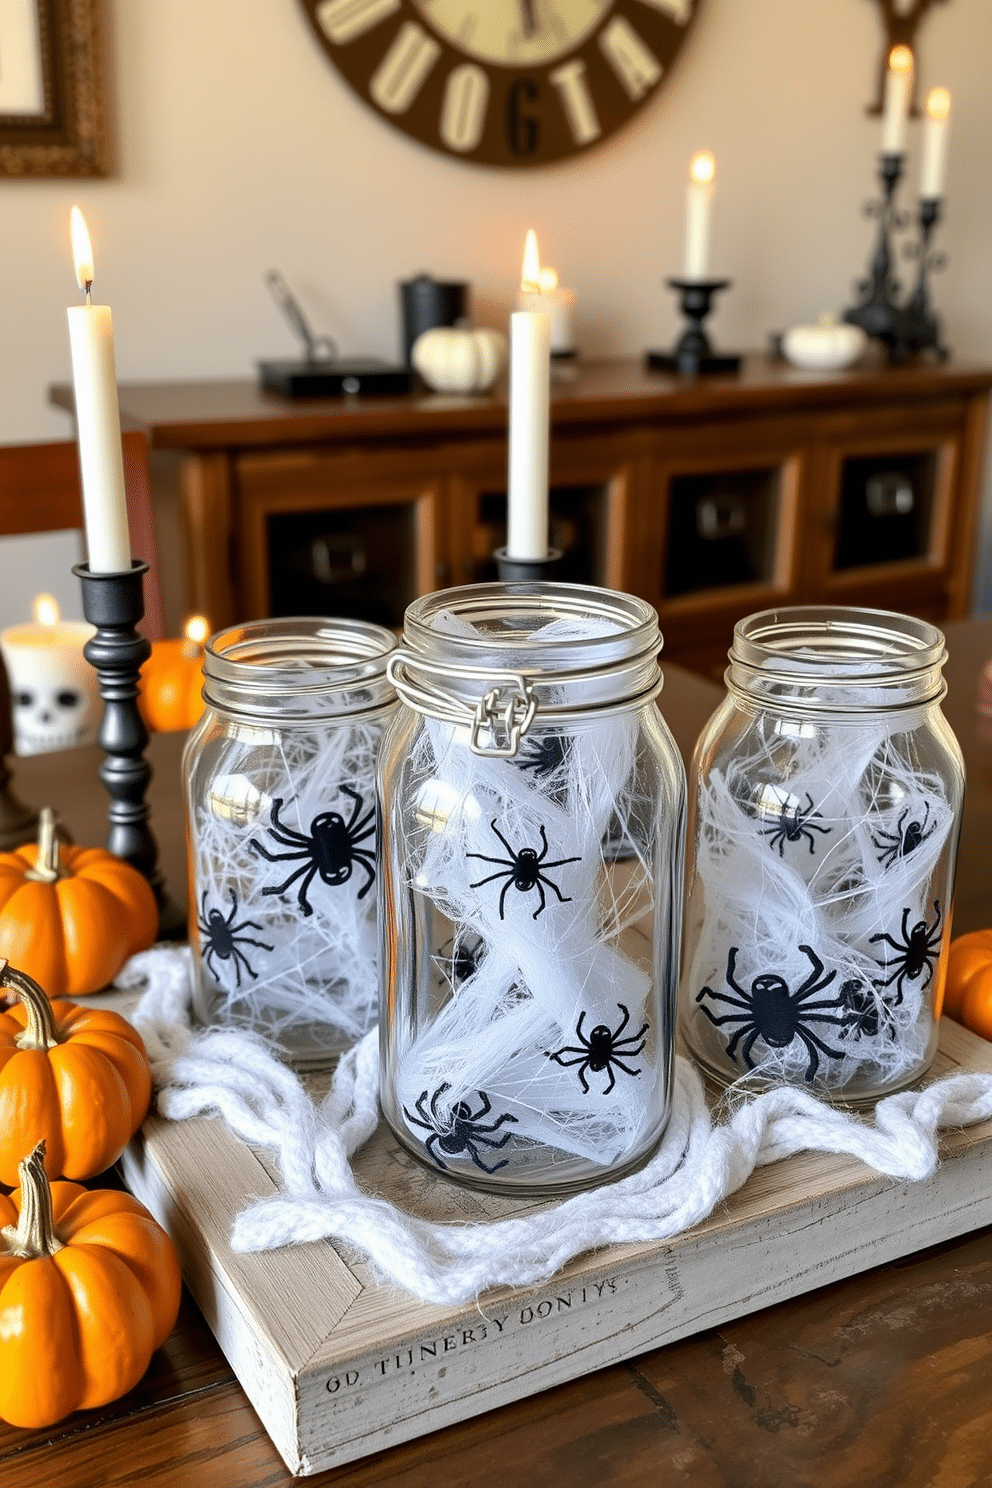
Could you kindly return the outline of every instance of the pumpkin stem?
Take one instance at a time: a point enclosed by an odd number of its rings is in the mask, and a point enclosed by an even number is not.
[[[3,1227],[0,1235],[7,1243],[8,1254],[30,1259],[51,1256],[64,1247],[55,1232],[51,1188],[44,1166],[45,1144],[42,1139],[36,1146],[30,1155],[19,1162],[20,1196],[20,1211],[17,1225]]]
[[[23,1050],[48,1050],[58,1045],[50,1000],[38,983],[24,973],[12,968],[5,959],[0,959],[0,988],[13,990],[25,1008],[26,1028],[13,1039],[17,1047]]]
[[[61,867],[59,860],[59,844],[56,832],[56,817],[51,808],[46,806],[41,809],[39,820],[37,859],[35,865],[27,870],[24,877],[29,880],[51,883],[68,876]]]

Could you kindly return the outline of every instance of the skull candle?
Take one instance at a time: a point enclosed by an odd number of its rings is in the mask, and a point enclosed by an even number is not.
[[[9,678],[16,754],[23,756],[50,752],[92,743],[96,738],[101,714],[96,672],[83,657],[83,646],[95,631],[86,623],[59,621],[57,605],[46,595],[35,601],[35,624],[7,628],[0,635],[0,647]]]

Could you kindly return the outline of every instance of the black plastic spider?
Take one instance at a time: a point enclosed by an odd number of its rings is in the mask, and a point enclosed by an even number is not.
[[[307,897],[307,889],[318,872],[323,882],[333,886],[344,884],[351,878],[355,861],[360,863],[368,878],[356,897],[361,901],[375,882],[375,850],[357,845],[375,833],[374,807],[361,817],[363,797],[348,785],[341,785],[339,790],[353,799],[354,803],[348,822],[336,811],[321,812],[311,821],[309,837],[294,830],[280,820],[279,811],[283,804],[282,797],[272,801],[270,833],[277,842],[294,850],[274,854],[254,838],[249,846],[270,862],[303,860],[302,864],[281,884],[262,888],[264,895],[281,894],[298,879],[302,878],[297,897],[305,917],[314,913]]]
[[[725,979],[739,996],[735,997],[704,987],[695,1000],[714,1025],[741,1024],[727,1045],[727,1056],[733,1060],[739,1040],[745,1038],[741,1057],[749,1070],[756,1066],[750,1056],[754,1044],[759,1038],[771,1049],[785,1049],[799,1036],[811,1056],[804,1078],[811,1083],[819,1067],[819,1052],[834,1058],[844,1058],[843,1052],[828,1047],[803,1021],[848,1026],[852,1020],[845,992],[833,999],[815,1002],[807,1000],[831,983],[837,974],[835,969],[825,975],[823,963],[810,946],[801,943],[798,948],[809,959],[812,969],[810,976],[792,993],[783,977],[775,973],[763,973],[753,979],[750,991],[746,991],[734,978],[739,947],[730,947]],[[717,1016],[701,1001],[706,996],[741,1009],[739,1013]]]
[[[237,988],[241,986],[242,965],[254,981],[258,974],[251,966],[246,955],[240,948],[245,944],[271,952],[275,947],[239,933],[249,928],[263,930],[263,926],[252,920],[235,923],[238,903],[234,889],[229,888],[233,908],[226,919],[220,909],[206,910],[207,890],[202,895],[198,926],[201,937],[201,951],[211,975],[219,980],[214,963],[214,957],[223,962],[232,961],[235,970]]]
[[[477,1092],[483,1104],[479,1111],[472,1113],[470,1105],[465,1101],[455,1102],[448,1120],[438,1111],[438,1102],[451,1085],[447,1081],[438,1087],[430,1101],[429,1109],[425,1109],[429,1091],[424,1090],[415,1104],[417,1116],[404,1107],[404,1114],[410,1122],[431,1132],[424,1142],[425,1148],[438,1167],[447,1172],[447,1167],[434,1149],[435,1143],[447,1157],[455,1157],[467,1153],[475,1165],[490,1175],[509,1163],[508,1157],[488,1167],[482,1160],[477,1147],[497,1149],[504,1147],[513,1134],[506,1131],[497,1141],[492,1135],[504,1124],[517,1122],[517,1118],[509,1113],[502,1113],[493,1124],[481,1125],[481,1119],[492,1112],[491,1102],[484,1091]]]
[[[829,834],[833,828],[819,826],[811,819],[823,815],[814,809],[811,795],[806,792],[806,808],[789,802],[797,800],[783,793],[778,801],[778,816],[776,825],[761,829],[760,835],[768,836],[773,850],[777,844],[780,856],[784,856],[785,841],[794,842],[804,838],[808,841],[810,854],[814,853],[815,840],[813,833]]]
[[[439,948],[433,959],[452,988],[456,989],[476,973],[485,955],[485,942],[481,936],[457,932]]]
[[[879,831],[877,836],[872,834],[873,845],[879,850],[878,862],[887,869],[898,859],[904,858],[917,849],[936,829],[936,823],[928,827],[930,820],[930,803],[925,801],[925,811],[923,820],[912,819],[904,826],[912,808],[907,806],[900,815],[894,832]]]
[[[844,982],[840,989],[840,996],[850,1015],[850,1020],[846,1029],[842,1030],[841,1037],[851,1036],[873,1038],[883,1031],[891,1039],[895,1034],[895,1028],[888,1014],[887,1003],[879,999],[873,988],[856,978]]]
[[[571,740],[557,733],[546,733],[538,737],[529,737],[525,740],[523,749],[518,755],[516,761],[518,768],[524,771],[532,771],[535,778],[542,779],[552,775],[562,767],[567,759]]]
[[[535,921],[547,906],[544,886],[552,889],[561,903],[571,902],[570,896],[564,896],[558,887],[546,876],[544,870],[580,861],[580,857],[571,857],[546,863],[545,860],[549,847],[544,826],[539,827],[542,843],[542,852],[527,846],[516,853],[496,825],[496,818],[492,819],[491,828],[510,855],[507,859],[486,856],[478,853],[467,853],[466,858],[478,858],[486,862],[501,865],[499,871],[468,886],[475,888],[499,878],[507,878],[499,898],[499,917],[503,920],[506,895],[511,885],[521,892],[528,892],[536,887],[540,897],[540,906],[531,916]]]
[[[575,1032],[579,1042],[579,1046],[566,1046],[555,1052],[545,1051],[548,1057],[564,1067],[579,1066],[578,1073],[583,1090],[588,1094],[589,1086],[585,1077],[586,1069],[598,1074],[605,1069],[609,1076],[609,1083],[601,1094],[608,1095],[615,1085],[614,1065],[633,1077],[641,1073],[641,1069],[631,1069],[623,1062],[624,1058],[635,1057],[642,1052],[649,1024],[645,1022],[637,1034],[622,1036],[630,1017],[627,1007],[618,1003],[623,1019],[618,1028],[613,1032],[604,1024],[595,1026],[587,1038],[581,1031],[586,1012],[580,1012]],[[565,1059],[560,1056],[574,1054],[575,1058]]]
[[[917,981],[926,972],[922,987],[926,988],[932,979],[934,963],[940,952],[941,932],[941,913],[938,900],[933,900],[936,916],[933,926],[928,926],[924,918],[908,930],[908,919],[911,909],[907,906],[903,911],[901,926],[901,941],[894,940],[886,931],[870,937],[871,943],[884,942],[898,953],[896,957],[884,959],[878,963],[883,970],[892,972],[887,978],[873,979],[873,985],[880,988],[895,985],[894,1007],[902,1002],[904,981]]]

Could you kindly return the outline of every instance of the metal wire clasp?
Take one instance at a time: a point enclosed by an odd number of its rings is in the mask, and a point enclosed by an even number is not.
[[[475,755],[497,758],[511,758],[516,755],[521,737],[527,732],[535,716],[537,703],[533,690],[528,680],[521,675],[514,678],[519,691],[510,696],[502,710],[498,710],[499,688],[490,689],[479,701],[474,712],[470,735],[470,748]],[[507,742],[502,746],[495,742],[496,723],[501,721]],[[484,746],[479,737],[484,730],[494,742]]]

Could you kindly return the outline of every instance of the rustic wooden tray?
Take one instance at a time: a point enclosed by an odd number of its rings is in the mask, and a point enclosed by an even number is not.
[[[547,1284],[528,1292],[492,1291],[474,1305],[450,1309],[420,1303],[375,1279],[362,1256],[326,1241],[255,1255],[237,1255],[227,1245],[233,1218],[248,1202],[277,1188],[264,1156],[233,1138],[220,1120],[197,1119],[175,1124],[151,1117],[122,1159],[126,1181],[166,1227],[178,1246],[187,1283],[289,1470],[305,1475],[342,1464],[992,1222],[992,1122],[946,1134],[938,1173],[926,1183],[894,1183],[852,1159],[807,1153],[760,1169],[718,1213],[676,1241],[605,1249],[579,1258]],[[416,1165],[381,1128],[357,1163],[361,1182],[425,1217],[474,1220],[518,1214],[536,1205],[468,1192]],[[945,1019],[934,1074],[992,1070],[992,1046]]]

